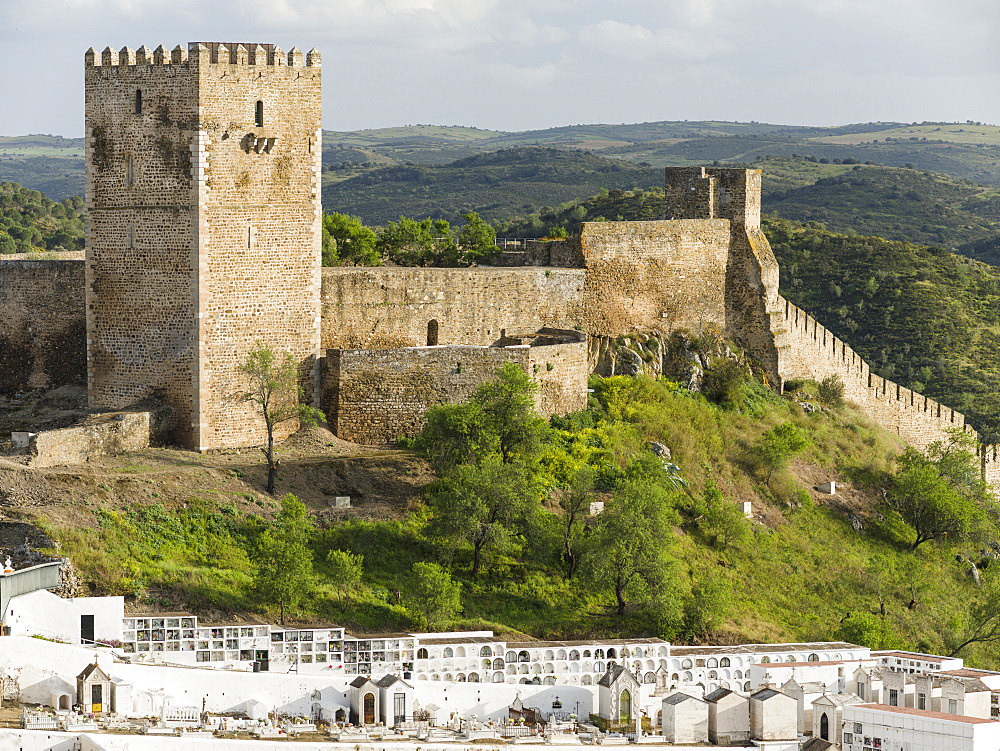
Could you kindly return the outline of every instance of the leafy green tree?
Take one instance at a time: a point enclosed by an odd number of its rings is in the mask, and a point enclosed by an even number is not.
[[[408,603],[410,608],[425,617],[428,627],[434,628],[462,613],[461,596],[461,584],[453,581],[449,573],[438,564],[430,562],[417,562],[412,567],[413,578],[408,590]]]
[[[795,425],[791,423],[786,423],[772,427],[763,434],[758,444],[756,453],[760,462],[767,471],[766,481],[769,485],[774,471],[783,469],[791,458],[803,450],[806,445],[806,440]]]
[[[382,229],[378,236],[376,247],[382,257],[387,258],[400,266],[456,266],[458,261],[458,250],[449,223],[445,220],[427,218],[418,222],[401,216],[398,222],[389,221]]]
[[[914,528],[916,534],[910,549],[915,550],[925,542],[947,536],[962,539],[971,533],[985,519],[982,511],[973,499],[963,495],[942,471],[942,467],[936,461],[909,447],[899,460],[899,469],[892,484],[891,501],[904,520]]]
[[[559,504],[562,511],[561,523],[563,547],[563,556],[566,566],[566,579],[572,579],[579,565],[580,553],[578,547],[584,535],[586,518],[589,514],[590,504],[596,497],[594,491],[595,473],[592,467],[583,464],[574,475],[571,484],[559,498]]]
[[[905,649],[906,647],[902,639],[888,620],[868,612],[859,611],[847,615],[840,625],[837,631],[837,638],[850,643],[866,646],[872,649],[884,650],[889,649]]]
[[[349,264],[364,266],[379,266],[383,262],[376,248],[378,237],[373,229],[365,226],[359,217],[334,212],[323,216],[323,266],[335,266]]]
[[[267,435],[267,447],[260,450],[265,454],[268,467],[267,492],[274,496],[276,476],[279,464],[274,452],[274,428],[281,424],[297,418],[302,424],[313,425],[325,418],[322,412],[306,404],[304,392],[299,383],[298,367],[292,355],[286,351],[276,351],[268,345],[258,341],[238,370],[243,375],[246,388],[235,395],[236,401],[250,404],[264,419]]]
[[[504,464],[495,456],[490,456],[478,465],[456,465],[440,480],[435,483],[427,498],[434,513],[432,524],[433,531],[451,541],[453,545],[470,544],[473,549],[472,577],[478,577],[483,554],[491,550],[506,548],[532,508],[537,502],[537,493],[530,474],[521,463]]]
[[[511,463],[517,458],[531,459],[537,452],[547,423],[537,415],[535,403],[535,396],[539,388],[538,384],[518,365],[508,362],[500,368],[495,379],[478,385],[471,402],[479,405],[484,416],[486,428],[496,439],[496,447],[504,463]]]
[[[950,652],[951,657],[957,654],[964,648],[975,643],[993,643],[1000,642],[1000,582],[994,579],[989,581],[981,593],[972,603],[970,607],[963,632],[957,637],[963,640]]]
[[[465,223],[461,228],[458,235],[458,247],[460,251],[462,261],[466,263],[483,262],[491,260],[497,252],[496,243],[496,230],[475,212],[469,212],[461,216]]]
[[[427,410],[424,428],[414,442],[415,447],[427,456],[441,474],[458,463],[477,464],[496,454],[506,464],[518,458],[527,460],[536,456],[547,427],[545,421],[538,416],[533,398],[539,387],[517,364],[506,363],[498,370],[496,378],[479,386],[467,403],[458,405],[440,405]]]
[[[616,492],[597,519],[585,563],[586,578],[601,590],[613,592],[618,616],[624,615],[629,599],[647,603],[675,601],[679,598],[668,596],[676,591],[675,563],[669,552],[672,528],[679,520],[663,490],[647,483],[626,481]]]
[[[694,504],[694,512],[698,514],[697,525],[710,540],[713,546],[725,547],[745,541],[751,533],[750,526],[739,506],[724,496],[713,480],[709,480],[700,499]]]
[[[295,607],[313,591],[315,585],[312,553],[308,544],[315,526],[306,514],[305,506],[292,494],[288,494],[281,500],[281,509],[274,521],[261,535],[250,556],[255,566],[253,588],[257,596],[265,602],[280,605],[280,622],[284,626],[286,609]]]
[[[834,374],[824,378],[818,385],[818,397],[820,401],[830,407],[837,407],[842,406],[845,387],[844,382],[838,374]]]
[[[684,604],[683,615],[685,636],[690,639],[703,638],[721,625],[725,619],[726,607],[729,597],[726,588],[714,578],[709,577],[694,584],[689,595]]]
[[[363,556],[359,554],[353,554],[343,550],[335,549],[329,551],[326,558],[327,565],[331,579],[338,593],[340,603],[343,604],[345,595],[349,595],[352,590],[360,583],[363,572]]]

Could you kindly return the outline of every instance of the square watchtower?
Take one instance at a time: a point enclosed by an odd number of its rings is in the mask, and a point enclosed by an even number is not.
[[[317,355],[320,346],[321,180],[321,68],[319,52],[284,51],[272,44],[190,43],[187,48],[87,51],[85,58],[87,249],[86,253],[88,392],[91,407],[121,409],[156,395],[172,407],[175,442],[197,450],[259,444],[264,426],[248,405],[234,402],[233,395],[241,389],[238,369],[257,341],[291,353],[301,365],[301,379],[307,395],[313,398]]]

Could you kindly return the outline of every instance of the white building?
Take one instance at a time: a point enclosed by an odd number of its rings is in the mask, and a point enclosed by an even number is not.
[[[994,751],[1000,747],[1000,722],[900,707],[872,704],[844,706],[844,724],[841,738],[843,751],[866,751],[877,748],[886,751]]]
[[[736,693],[729,689],[720,688],[704,697],[709,706],[709,741],[719,745],[734,745],[749,740],[750,734],[750,713],[748,697]]]
[[[796,700],[773,688],[765,688],[750,696],[750,736],[752,741],[795,741],[798,736],[798,710]]]
[[[707,702],[678,691],[662,700],[662,735],[666,743],[677,744],[708,743],[709,708]]]

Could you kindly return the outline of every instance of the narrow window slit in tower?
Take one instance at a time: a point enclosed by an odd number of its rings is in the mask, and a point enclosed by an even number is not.
[[[133,156],[127,152],[126,157],[127,162],[126,167],[126,183],[127,187],[133,186],[135,181],[134,166]]]
[[[258,100],[256,103],[255,112],[255,119],[256,127],[264,127],[264,106],[262,101]]]
[[[135,95],[135,115],[142,115],[142,94],[141,89],[137,89]]]

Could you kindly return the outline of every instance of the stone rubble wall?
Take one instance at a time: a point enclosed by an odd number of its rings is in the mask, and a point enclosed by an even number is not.
[[[668,332],[686,327],[697,333],[710,323],[720,327],[726,324],[726,276],[729,259],[730,229],[728,220],[696,220],[631,222],[588,222],[581,225],[580,243],[587,270],[582,305],[576,312],[576,320],[590,336],[611,336],[657,330]]]
[[[49,467],[84,463],[91,457],[115,455],[139,451],[149,447],[151,439],[155,434],[158,416],[150,411],[129,411],[92,416],[82,423],[67,428],[39,432],[33,440],[28,461],[30,467]]]
[[[582,269],[529,267],[521,268],[472,267],[468,268],[339,267],[322,269],[322,349],[392,349],[426,346],[428,342],[428,326],[433,321],[437,323],[438,344],[466,344],[487,346],[498,343],[504,330],[534,331],[544,327],[573,328],[573,315],[581,306],[585,275]]]
[[[53,388],[65,385],[86,383],[84,272],[83,260],[28,260],[0,256],[0,393],[12,394],[29,388]]]
[[[417,434],[422,427],[424,414],[431,405],[464,402],[481,383],[493,379],[504,363],[513,362],[521,366],[540,386],[535,402],[539,413],[546,416],[580,410],[586,407],[588,367],[586,337],[579,335],[578,340],[539,346],[484,347],[452,345],[395,349],[328,350],[322,390],[322,404],[332,430],[341,438],[365,444],[379,445]]]

